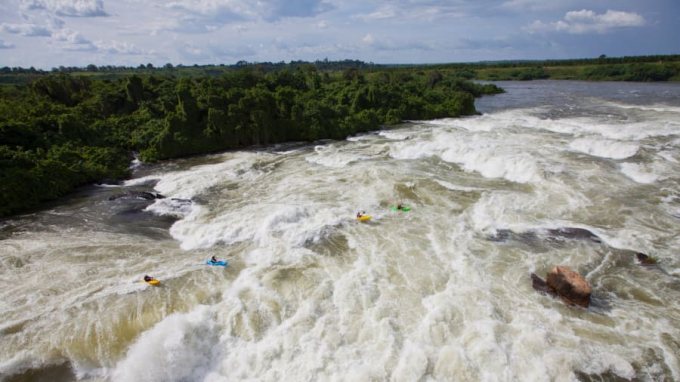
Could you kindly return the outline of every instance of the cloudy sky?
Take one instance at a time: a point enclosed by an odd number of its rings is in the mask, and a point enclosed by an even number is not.
[[[354,59],[378,63],[425,63],[520,59],[556,59],[596,57],[602,54],[612,57],[631,55],[680,54],[680,0],[0,0],[0,66],[16,66],[49,69],[60,66],[113,65],[137,66],[141,64],[232,64],[242,59],[251,62],[329,59],[333,60]]]

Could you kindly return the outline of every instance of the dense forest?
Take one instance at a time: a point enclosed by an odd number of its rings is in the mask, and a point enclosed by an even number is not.
[[[292,72],[312,65],[316,70],[336,74],[349,69],[360,69],[367,73],[380,71],[427,70],[453,70],[469,79],[486,80],[513,80],[558,79],[601,81],[680,81],[680,55],[665,55],[610,57],[603,55],[597,58],[592,58],[561,60],[523,60],[467,63],[413,64],[400,65],[367,63],[359,60],[348,60],[331,61],[327,59],[310,62],[300,60],[288,62],[254,62],[240,61],[230,65],[174,65],[170,62],[157,67],[150,63],[135,66],[96,65],[90,64],[85,67],[65,66],[55,67],[48,71],[34,68],[8,67],[0,67],[0,84],[13,84],[30,82],[38,78],[56,74],[68,74],[78,76],[85,76],[95,79],[112,79],[125,78],[134,74],[182,77],[218,77],[226,73],[232,73],[248,67],[254,67],[257,71],[267,73],[286,69]]]
[[[441,118],[475,114],[474,97],[502,92],[496,85],[475,84],[460,77],[458,71],[429,69],[415,70],[365,71],[355,66],[331,73],[318,71],[313,65],[267,72],[259,65],[244,66],[237,71],[226,72],[218,76],[177,77],[152,73],[135,74],[115,79],[103,79],[65,74],[42,76],[27,84],[0,86],[0,216],[15,213],[70,192],[77,186],[106,179],[121,179],[130,175],[128,169],[132,152],[138,152],[141,160],[145,162],[288,141],[312,141],[325,138],[340,139],[405,120]]]

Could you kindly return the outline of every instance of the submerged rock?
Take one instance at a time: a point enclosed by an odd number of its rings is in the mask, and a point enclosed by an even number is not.
[[[552,237],[558,237],[570,239],[590,240],[596,243],[601,243],[602,241],[598,236],[588,230],[582,228],[564,227],[563,228],[553,229],[547,229],[548,234]]]
[[[657,264],[657,260],[654,258],[642,253],[635,253],[635,256],[639,263],[642,265],[648,266]]]
[[[564,301],[569,304],[574,304],[585,307],[589,307],[590,301],[590,297],[592,290],[589,284],[581,275],[567,267],[563,266],[555,266],[548,275],[546,283],[549,292],[553,292],[559,296]]]
[[[548,243],[552,245],[560,245],[565,241],[562,239],[579,240],[585,240],[597,243],[602,243],[602,240],[597,235],[586,229],[571,227],[563,227],[554,229],[545,229],[529,230],[520,232],[516,232],[506,229],[498,229],[493,235],[487,236],[487,240],[495,242],[506,242],[510,240],[518,241],[530,245],[540,244],[543,238]]]
[[[533,289],[534,289],[544,294],[546,294],[548,291],[546,282],[544,280],[534,273],[531,273],[532,285]]]
[[[112,201],[121,198],[139,198],[147,200],[163,199],[166,197],[161,194],[157,193],[153,193],[141,191],[129,190],[124,193],[112,196],[108,200]]]

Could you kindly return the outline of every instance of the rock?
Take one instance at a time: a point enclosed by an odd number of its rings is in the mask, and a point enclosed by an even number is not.
[[[588,230],[580,228],[566,227],[555,229],[548,229],[547,231],[550,236],[557,237],[561,237],[569,239],[583,239],[592,241],[596,243],[602,243],[601,239],[596,235]]]
[[[531,273],[532,285],[533,288],[538,291],[542,293],[547,293],[547,286],[546,282],[534,273]]]
[[[172,198],[170,200],[177,202],[181,204],[192,204],[193,202],[194,201],[190,199]]]
[[[166,197],[161,194],[157,193],[153,193],[141,191],[129,190],[124,193],[112,196],[107,200],[115,200],[121,198],[139,198],[148,200],[163,199]]]
[[[635,253],[635,256],[641,265],[656,265],[658,261],[654,258],[642,253]]]
[[[569,304],[575,304],[584,307],[589,307],[590,301],[590,297],[592,290],[587,281],[579,274],[567,267],[563,266],[555,266],[548,275],[546,283],[549,291],[553,291],[562,298],[562,300]]]
[[[587,240],[596,243],[602,243],[602,239],[587,229],[570,227],[559,227],[561,228],[551,229],[531,230],[520,232],[516,232],[506,229],[497,229],[494,235],[487,236],[487,240],[497,242],[506,242],[510,240],[518,241],[532,246],[539,244],[539,240],[547,234],[545,241],[550,244],[555,245],[560,245],[564,243],[564,239],[579,240]],[[539,234],[544,233],[544,235]]]

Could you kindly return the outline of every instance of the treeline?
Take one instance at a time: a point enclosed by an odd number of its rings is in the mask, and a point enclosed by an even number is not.
[[[157,67],[150,63],[133,66],[98,65],[91,64],[84,67],[68,66],[55,67],[48,71],[33,68],[9,67],[0,67],[0,84],[13,84],[26,83],[48,75],[60,74],[83,75],[98,79],[116,79],[129,77],[134,74],[182,77],[218,77],[226,73],[231,73],[247,67],[255,68],[260,72],[267,73],[287,69],[293,72],[300,68],[312,66],[317,70],[337,73],[349,69],[361,69],[367,72],[378,71],[425,70],[456,71],[460,77],[483,80],[512,80],[555,79],[638,81],[680,81],[680,55],[664,55],[609,57],[602,55],[597,58],[537,61],[533,60],[497,61],[469,63],[417,64],[377,64],[355,60],[329,60],[277,62],[257,62],[239,61],[233,64],[199,65],[187,65],[167,63]],[[619,73],[611,69],[601,70],[596,76],[584,70],[601,66],[616,67]],[[649,72],[649,76],[631,75],[620,75],[622,69],[631,73],[642,71],[634,68],[652,68],[641,70]],[[660,72],[654,69],[655,65],[664,65],[664,71]]]
[[[58,74],[83,75],[98,79],[114,79],[127,77],[134,74],[141,75],[153,74],[162,76],[167,75],[178,77],[218,77],[223,74],[237,71],[243,68],[250,67],[265,73],[287,69],[291,71],[311,65],[320,71],[342,71],[348,69],[359,69],[380,68],[385,66],[351,59],[332,61],[325,59],[312,62],[298,60],[287,63],[283,61],[277,62],[250,62],[242,60],[232,64],[188,65],[167,63],[161,66],[155,66],[151,63],[141,64],[137,66],[99,65],[90,64],[84,67],[70,66],[53,67],[48,71],[34,68],[8,67],[0,67],[0,84],[12,84],[27,83],[44,76]]]
[[[350,68],[356,68],[360,69],[374,67],[381,67],[382,65],[355,60],[346,59],[344,60],[330,61],[327,59],[312,62],[300,60],[294,60],[287,63],[283,61],[277,62],[250,62],[243,60],[239,61],[231,65],[221,64],[197,65],[199,64],[189,65],[167,63],[156,68],[152,63],[140,64],[137,66],[103,65],[98,66],[94,64],[90,64],[84,67],[70,66],[64,66],[54,67],[49,71],[33,68],[11,67],[5,66],[0,68],[0,74],[42,74],[71,73],[94,72],[126,72],[134,70],[166,70],[188,68],[213,68],[217,67],[228,68],[236,70],[246,67],[260,66],[267,69],[266,71],[279,71],[285,69],[294,70],[302,66],[313,65],[319,70],[342,70]]]
[[[530,80],[543,79],[566,80],[599,81],[623,81],[646,82],[671,81],[680,81],[680,62],[671,62],[638,63],[573,66],[538,66],[495,68],[482,69],[474,71],[474,79],[493,81],[508,80]]]
[[[454,75],[434,70],[366,73],[356,68],[348,69],[336,75],[317,71],[312,65],[296,69],[265,73],[252,66],[216,77],[178,78],[152,75],[133,75],[123,79],[107,80],[62,75],[42,77],[28,85],[4,86],[0,92],[0,215],[7,215],[65,194],[80,185],[110,178],[127,178],[132,151],[138,152],[143,161],[151,162],[163,159],[290,141],[312,141],[325,138],[342,139],[354,134],[412,119],[427,119],[475,114],[474,97],[503,91],[493,85],[474,84]]]

